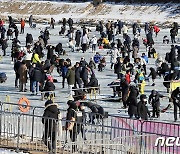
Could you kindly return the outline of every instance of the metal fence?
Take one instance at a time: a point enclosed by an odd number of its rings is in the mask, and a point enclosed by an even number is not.
[[[95,115],[90,113],[86,113],[87,117],[83,125],[83,130],[79,134],[76,143],[86,145],[87,143],[83,140],[86,133],[86,138],[92,142],[88,142],[88,146],[89,147],[95,146],[93,141],[97,141],[99,138],[103,141],[108,141],[105,143],[98,143],[99,146],[96,148],[98,149],[104,145],[107,147],[112,146],[112,141],[118,138],[126,138],[129,136],[143,136],[150,135],[152,144],[148,146],[153,153],[157,153],[161,150],[161,153],[169,153],[178,154],[180,150],[180,147],[174,145],[170,147],[164,146],[159,146],[155,147],[154,145],[157,137],[166,137],[164,138],[173,137],[180,137],[180,125],[178,124],[164,122],[152,121],[146,121],[131,119],[123,117],[113,116],[110,115],[106,118],[96,118],[100,115]],[[14,112],[14,113],[7,110],[6,109],[7,106],[11,105],[11,103],[5,103],[1,102],[0,105],[1,110],[0,123],[0,129],[1,137],[3,137],[3,141],[1,145],[5,146],[4,142],[8,144],[7,146],[12,146],[18,143],[18,148],[26,147],[24,145],[20,146],[21,141],[25,142],[26,138],[31,144],[27,144],[29,150],[33,149],[38,150],[47,150],[47,148],[42,141],[43,132],[44,128],[42,122],[42,117],[38,115],[39,111],[43,111],[44,107],[35,107],[31,106],[29,112],[25,114]],[[69,131],[61,131],[62,135],[57,135],[60,139],[58,139],[57,145],[61,144],[61,148],[66,146],[64,145],[68,145],[68,149],[72,149],[70,145],[74,144],[70,139]],[[66,110],[60,110],[62,116],[61,117],[60,124],[64,126],[67,121],[65,119],[66,114]],[[93,124],[89,121],[94,115],[95,119]],[[9,139],[13,139],[13,142],[9,143]],[[17,104],[12,104],[18,108]],[[113,145],[115,146],[116,144],[114,141]],[[33,143],[35,145],[30,145]],[[58,128],[59,131],[59,125]],[[123,146],[120,147],[123,148]]]
[[[154,135],[137,135],[118,137],[112,137],[112,132],[117,130],[120,131],[120,128],[116,127],[112,127],[103,125],[95,125],[87,123],[75,123],[75,126],[80,125],[81,129],[83,125],[83,130],[80,129],[77,134],[78,130],[74,131],[64,130],[64,124],[70,121],[59,119],[61,120],[57,120],[49,118],[47,119],[40,116],[16,113],[6,112],[0,112],[0,147],[4,147],[13,148],[17,150],[17,151],[22,150],[32,151],[47,152],[53,149],[53,153],[72,153],[76,151],[79,153],[89,153],[93,154],[97,153],[99,154],[104,153],[108,153],[110,154],[119,153],[117,154],[130,152],[146,154],[147,152],[153,150],[146,146],[154,143],[150,139]],[[46,122],[46,124],[42,124],[43,118]],[[77,136],[74,141],[72,136]]]

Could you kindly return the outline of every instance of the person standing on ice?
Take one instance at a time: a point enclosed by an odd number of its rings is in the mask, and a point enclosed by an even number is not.
[[[53,100],[49,100],[45,102],[45,107],[43,115],[42,122],[44,125],[44,131],[42,139],[45,144],[48,148],[49,151],[54,152],[56,146],[55,143],[56,145],[55,139],[56,141],[56,131],[58,131],[57,128],[58,117],[60,113],[59,108],[58,110],[57,104],[55,104],[51,101]],[[50,140],[48,139],[49,137],[50,139]]]
[[[180,87],[178,87],[172,92],[171,97],[173,101],[174,109],[174,119],[176,123],[177,120],[177,107],[178,107],[180,111]]]
[[[66,76],[69,89],[69,97],[72,98],[73,94],[73,93],[72,89],[75,83],[75,67],[69,66],[68,69]]]
[[[146,21],[144,28],[144,29],[146,36],[149,31],[149,25]]]
[[[157,74],[157,73],[154,68],[151,67],[150,70],[150,74],[147,76],[150,77],[151,75],[153,83],[152,86],[155,86],[155,81]]]
[[[55,19],[53,18],[51,18],[50,25],[50,26],[53,30],[55,27]]]
[[[137,117],[138,119],[137,111],[138,101],[137,103],[137,98],[139,94],[139,93],[138,89],[134,86],[130,86],[129,91],[130,89],[130,93],[128,98],[126,102],[128,104],[129,108],[128,109],[128,113],[131,119],[134,115],[136,119]]]
[[[150,95],[149,98],[149,104],[151,104],[153,108],[153,113],[152,117],[155,117],[155,115],[158,119],[160,116],[160,98],[165,97],[159,93],[155,90],[152,90]]]
[[[128,96],[129,88],[129,84],[127,82],[125,78],[121,78],[120,85],[122,89],[122,97],[123,107],[122,108],[126,109],[127,107],[127,101],[126,103]]]
[[[133,31],[133,32],[134,38],[137,33],[137,28],[138,26],[136,22],[132,25]]]
[[[32,83],[32,95],[36,95],[34,94],[38,95],[39,91],[39,88],[40,84],[39,84],[42,80],[42,72],[40,67],[41,67],[39,63],[37,63],[35,68],[33,70],[31,75],[32,77],[33,82]]]
[[[76,45],[75,45],[78,49],[79,50],[81,39],[81,31],[79,30],[77,30],[75,34],[75,37]]]
[[[24,19],[21,18],[21,32],[19,33],[24,34],[25,23]]]
[[[114,66],[114,73],[117,74],[117,79],[121,79],[123,75],[122,72],[122,62],[120,57],[117,57],[116,60],[116,62]]]
[[[176,29],[173,27],[172,29],[171,27],[170,34],[172,44],[176,43],[175,36],[176,38]]]
[[[15,80],[15,88],[18,88],[19,86],[18,82],[19,83],[18,81],[20,76],[19,71],[18,71],[21,65],[21,58],[18,58],[17,61],[15,61],[14,65],[15,77],[16,75]]]
[[[111,66],[111,70],[113,67],[113,66],[116,62],[117,57],[120,55],[119,50],[118,52],[117,46],[114,42],[113,45],[113,49],[110,51],[111,55],[111,60],[110,58]]]
[[[138,113],[138,118],[141,118],[141,120],[148,120],[148,117],[150,117],[150,113],[147,106],[147,99],[146,94],[145,96],[144,94],[140,96],[140,102],[139,100],[137,109]]]
[[[34,16],[30,15],[29,20],[29,25],[31,29],[32,27],[32,25],[33,17]]]
[[[160,28],[159,27],[155,25],[156,26],[153,26],[154,31],[156,35],[156,38],[159,32],[160,32]]]
[[[94,35],[92,39],[91,38],[92,49],[92,53],[95,53],[96,51],[97,39],[95,35]]]
[[[83,53],[85,53],[87,49],[87,47],[89,40],[86,32],[84,32],[81,40],[82,49]]]
[[[123,37],[124,39],[127,35],[128,31],[128,27],[125,25],[124,24],[122,28]]]
[[[27,79],[27,69],[25,61],[22,61],[22,63],[18,70],[19,78],[19,85],[20,83],[19,91],[22,92],[26,92],[27,91],[26,87]]]

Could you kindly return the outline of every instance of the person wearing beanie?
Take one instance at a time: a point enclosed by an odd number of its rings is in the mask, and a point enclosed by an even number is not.
[[[67,110],[67,114],[66,119],[68,122],[66,122],[66,129],[69,130],[70,136],[71,141],[73,142],[77,141],[77,135],[79,134],[80,130],[80,124],[78,122],[78,108],[75,102],[76,101],[69,100],[67,103],[68,107],[69,106]],[[77,145],[72,145],[72,153],[77,151]],[[73,121],[75,122],[72,122]]]
[[[159,93],[155,90],[152,90],[150,95],[149,98],[149,103],[152,105],[153,109],[153,113],[152,117],[158,116],[156,117],[159,118],[160,114],[160,98],[165,97]]]
[[[147,106],[146,107],[147,102],[147,98],[146,95],[142,94],[140,97],[140,101],[139,101],[137,109],[138,113],[138,117],[142,119],[140,120],[148,120],[148,115],[150,118],[150,113]]]
[[[49,151],[53,151],[55,148],[55,132],[57,129],[57,125],[58,115],[60,114],[59,110],[56,103],[55,105],[52,101],[53,100],[49,100],[45,102],[45,107],[43,116],[42,121],[42,122],[44,125],[44,127],[43,140],[45,144],[48,148]],[[47,139],[50,138],[50,140]]]

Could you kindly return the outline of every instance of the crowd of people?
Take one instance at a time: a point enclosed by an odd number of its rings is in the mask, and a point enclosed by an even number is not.
[[[157,77],[161,77],[164,81],[164,86],[170,91],[170,80],[180,80],[180,46],[176,45],[178,32],[178,25],[175,21],[171,26],[171,29],[169,34],[171,41],[168,38],[168,36],[164,36],[163,43],[171,43],[171,49],[169,53],[166,53],[165,60],[156,52],[154,38],[157,37],[161,29],[156,25],[152,23],[146,23],[143,25],[137,22],[133,23],[132,25],[128,25],[120,20],[114,21],[108,21],[107,23],[99,22],[96,27],[96,31],[99,33],[100,37],[95,35],[91,38],[92,31],[87,27],[83,25],[80,29],[76,29],[73,19],[62,18],[62,26],[58,35],[68,37],[67,45],[70,49],[70,52],[75,52],[85,54],[90,51],[95,55],[87,61],[83,56],[74,65],[69,58],[63,59],[63,55],[68,54],[63,48],[62,41],[55,45],[49,44],[50,38],[50,33],[48,27],[41,31],[37,41],[35,43],[33,36],[29,31],[25,38],[26,44],[23,48],[19,39],[19,34],[23,34],[26,32],[26,24],[24,19],[20,20],[21,28],[20,33],[16,24],[11,16],[9,16],[9,25],[6,30],[2,18],[0,21],[0,29],[1,37],[0,42],[3,52],[3,56],[6,56],[6,50],[8,46],[7,41],[12,40],[11,55],[12,61],[14,64],[14,70],[16,75],[15,80],[15,88],[19,88],[19,92],[31,91],[32,95],[39,95],[45,92],[45,97],[49,98],[50,92],[55,91],[55,85],[52,73],[56,68],[58,73],[62,78],[62,88],[65,87],[66,79],[69,89],[69,96],[70,100],[67,103],[69,107],[67,110],[67,120],[72,120],[79,121],[83,123],[85,118],[84,109],[86,105],[92,112],[89,122],[93,124],[95,119],[100,119],[105,116],[105,111],[100,105],[84,101],[86,93],[90,93],[92,89],[98,90],[99,82],[96,76],[96,68],[100,72],[106,71],[107,63],[107,57],[97,51],[101,49],[106,49],[108,55],[110,55],[110,68],[113,73],[117,75],[117,84],[113,88],[115,98],[117,91],[122,99],[124,109],[128,108],[128,113],[129,117],[138,119],[147,120],[150,116],[160,118],[160,98],[167,97],[162,95],[157,90],[152,90],[150,96],[144,95],[144,86],[151,76],[153,84],[150,86],[155,86]],[[83,124],[74,125],[72,129],[72,123],[67,123],[66,127],[70,132],[70,137],[73,142],[77,140],[77,136],[81,131],[83,139],[86,139],[83,128]],[[52,100],[48,100],[45,105],[46,107],[44,117],[49,117],[57,119],[59,112]],[[174,114],[175,122],[177,119],[177,106],[180,110],[180,89],[178,86],[172,93],[172,99],[174,106]],[[150,58],[156,58],[155,67],[151,67],[148,72],[147,68]],[[43,120],[47,136],[44,136],[45,144],[47,142],[49,135],[47,123]],[[142,40],[147,52],[140,53],[140,43]],[[52,17],[50,23],[50,28],[56,29],[56,22]],[[29,19],[29,27],[34,28],[33,19],[32,14]],[[151,116],[147,104],[152,105],[153,113]],[[146,38],[140,39],[143,27]],[[129,34],[130,27],[132,27],[133,39]],[[46,144],[51,150],[55,146]],[[29,79],[30,85],[30,89],[26,85]],[[50,139],[54,140],[54,132]],[[121,35],[123,39],[119,39]]]

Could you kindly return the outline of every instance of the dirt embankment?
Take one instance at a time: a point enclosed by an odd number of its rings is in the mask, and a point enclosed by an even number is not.
[[[98,18],[100,16],[104,18],[102,19],[112,20],[118,17],[118,19],[123,19],[127,22],[133,22],[133,15],[138,12],[139,13],[135,15],[139,17],[140,22],[142,22],[140,18],[146,16],[146,14],[152,14],[147,12],[151,11],[149,12],[155,12],[160,16],[164,13],[168,14],[164,21],[158,22],[158,20],[152,22],[162,25],[167,25],[173,21],[175,19],[179,19],[180,17],[180,5],[170,4],[169,3],[164,5],[142,5],[144,4],[130,5],[126,4],[116,5],[104,3],[99,5],[95,7],[90,3],[66,3],[58,2],[60,3],[55,2],[51,2],[25,1],[14,1],[10,0],[12,1],[0,1],[0,16],[3,20],[7,20],[8,19],[8,15],[11,15],[16,21],[20,21],[21,17],[28,21],[30,15],[32,14],[35,21],[38,22],[45,22],[50,21],[50,17],[53,16],[60,17],[55,21],[61,20],[63,16],[67,18],[71,17],[74,18],[79,19],[79,21],[86,22],[97,22],[97,20],[103,20]],[[128,18],[126,19],[125,20],[125,15]],[[115,8],[116,12],[113,12]],[[129,15],[127,15],[128,13],[127,12],[129,11]],[[112,14],[109,16],[107,15]],[[134,19],[135,20],[137,21],[137,19]]]

